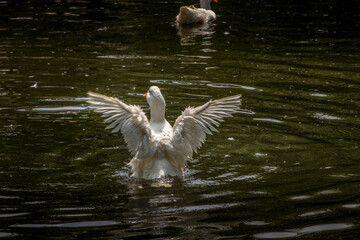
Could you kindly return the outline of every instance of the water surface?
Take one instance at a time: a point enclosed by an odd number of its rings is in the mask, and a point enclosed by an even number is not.
[[[360,77],[360,15],[357,0],[353,5],[331,1],[315,1],[299,4],[295,1],[220,1],[212,6],[219,16],[215,24],[194,28],[179,28],[174,22],[179,7],[190,2],[173,2],[131,0],[98,2],[76,1],[63,2],[1,1],[0,48],[0,238],[129,239],[227,239],[278,239],[282,238],[353,239],[359,235],[360,185],[359,141]],[[85,102],[87,90],[117,97],[127,103],[140,105],[148,112],[146,102],[142,95],[152,85],[159,85],[167,102],[167,119],[172,123],[185,107],[199,105],[209,100],[242,93],[243,103],[240,113],[221,124],[220,133],[208,137],[206,143],[188,164],[183,179],[164,179],[157,181],[137,181],[129,178],[130,170],[126,164],[131,158],[120,135],[106,131],[99,115],[92,112]]]

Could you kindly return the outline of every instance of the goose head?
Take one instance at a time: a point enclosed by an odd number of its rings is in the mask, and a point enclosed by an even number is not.
[[[144,95],[150,107],[151,121],[164,121],[165,119],[165,111],[166,103],[164,98],[161,93],[160,89],[156,86],[151,86],[148,91]]]

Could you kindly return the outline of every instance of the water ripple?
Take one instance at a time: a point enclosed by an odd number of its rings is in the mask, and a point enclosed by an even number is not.
[[[210,87],[221,88],[238,88],[247,90],[251,90],[254,91],[254,90],[258,91],[262,91],[264,90],[255,87],[243,85],[236,84],[224,83],[210,83],[206,85]]]
[[[8,238],[17,236],[18,235],[14,233],[4,232],[0,232],[0,238]]]
[[[321,210],[308,212],[301,214],[298,215],[301,217],[307,217],[317,215],[331,212],[331,210],[329,209],[325,209],[327,210]]]
[[[262,178],[260,175],[261,174],[251,174],[247,175],[244,175],[230,179],[232,180],[247,181],[256,181]]]
[[[225,204],[212,204],[204,205],[190,206],[175,208],[169,208],[163,209],[156,212],[164,213],[183,212],[191,212],[202,211],[218,209],[223,209],[230,208],[235,206],[244,205],[244,203],[229,203]]]
[[[32,108],[31,111],[40,112],[60,112],[77,111],[81,111],[89,109],[89,107],[70,106],[65,106],[67,107],[44,107]],[[29,111],[26,109],[19,109],[17,111],[23,112],[25,111]]]
[[[352,209],[357,208],[359,208],[360,206],[360,204],[346,204],[341,207]]]
[[[258,121],[262,121],[276,123],[283,123],[283,121],[275,119],[267,118],[253,118],[253,120]]]
[[[260,221],[245,221],[244,223],[245,225],[254,226],[261,226],[271,224],[270,222]]]
[[[151,83],[160,84],[178,85],[194,85],[192,84],[194,83],[185,81],[173,80],[160,79],[156,79],[154,80],[150,80]]]
[[[104,55],[102,56],[97,56],[97,58],[108,59],[121,59],[119,60],[124,59],[156,59],[163,58],[165,57],[155,56],[148,56],[132,55]]]
[[[329,115],[325,113],[316,113],[312,116],[315,118],[323,120],[341,120],[342,118],[335,116]]]
[[[10,213],[8,214],[0,214],[0,218],[6,218],[17,217],[27,215],[30,213]]]
[[[303,195],[299,196],[295,196],[288,198],[291,200],[304,200],[312,198],[313,196],[306,195]]]
[[[255,234],[254,237],[260,239],[274,239],[285,238],[296,237],[308,234],[317,233],[327,231],[344,230],[353,227],[353,224],[347,223],[336,223],[332,224],[323,224],[306,227],[298,229],[289,230],[281,232],[270,232]]]
[[[319,93],[313,93],[311,94],[310,95],[310,96],[317,97],[328,97],[328,95]]]
[[[73,222],[69,223],[49,224],[15,224],[10,226],[10,227],[17,228],[79,228],[86,227],[84,228],[91,227],[95,227],[112,226],[120,224],[118,223],[120,222],[112,221],[86,221],[82,222]]]

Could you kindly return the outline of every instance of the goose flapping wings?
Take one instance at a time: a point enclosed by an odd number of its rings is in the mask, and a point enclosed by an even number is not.
[[[236,95],[234,96],[228,97],[217,100],[211,100],[203,105],[195,108],[191,107],[186,108],[184,112],[178,117],[173,127],[173,144],[183,146],[183,148],[190,158],[192,157],[192,152],[196,153],[198,148],[203,144],[206,138],[206,134],[212,134],[212,132],[218,132],[215,127],[219,127],[219,122],[222,122],[225,117],[232,117],[232,114],[237,112],[241,103],[241,95]]]
[[[138,151],[141,146],[146,146],[151,136],[150,124],[145,114],[142,109],[138,106],[128,105],[121,101],[116,98],[106,96],[98,93],[88,92],[89,99],[88,102],[91,106],[95,108],[95,112],[102,113],[102,117],[106,118],[103,123],[110,123],[105,129],[112,129],[111,133],[115,133],[120,130],[129,149],[134,156]]]
[[[151,117],[149,121],[145,114],[139,106],[128,105],[118,99],[91,92],[88,93],[89,98],[88,103],[105,118],[104,122],[110,124],[105,128],[112,129],[113,133],[121,131],[127,145],[133,156],[129,164],[133,172],[132,176],[138,178],[153,179],[168,176],[182,176],[185,163],[202,144],[206,138],[206,134],[210,134],[217,131],[216,129],[225,117],[230,117],[239,110],[241,103],[241,95],[237,95],[223,98],[218,100],[211,100],[203,105],[195,108],[191,107],[186,108],[177,119],[173,127],[165,120],[165,108],[166,104],[159,88],[155,86],[151,86],[145,96],[150,107],[150,113]]]

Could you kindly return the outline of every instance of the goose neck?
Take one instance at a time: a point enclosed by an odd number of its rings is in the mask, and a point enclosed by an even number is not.
[[[211,0],[200,0],[200,8],[206,9],[207,10],[211,10],[210,1]]]
[[[151,109],[150,113],[151,117],[151,121],[154,122],[161,122],[165,121],[165,107],[161,106],[156,106],[152,108]]]

